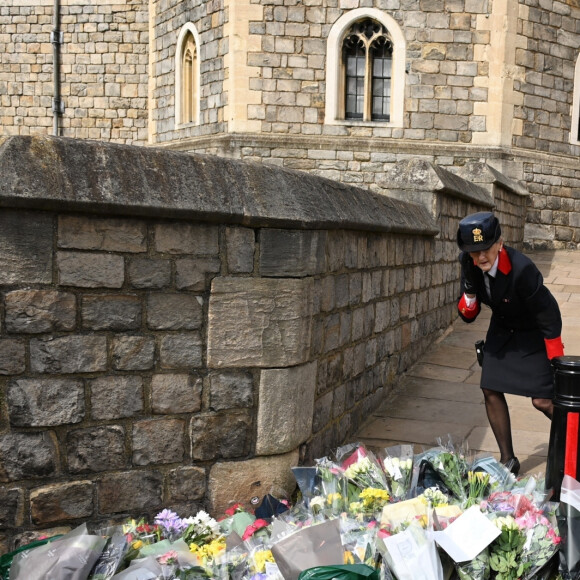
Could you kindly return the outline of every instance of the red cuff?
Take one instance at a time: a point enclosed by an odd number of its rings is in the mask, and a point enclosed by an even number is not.
[[[479,314],[480,308],[479,304],[476,300],[470,308],[467,305],[465,293],[464,293],[460,300],[458,304],[458,309],[462,316],[467,319],[473,319]]]
[[[546,347],[547,356],[550,361],[553,357],[564,356],[564,346],[562,342],[561,337],[558,337],[553,339],[544,339]]]

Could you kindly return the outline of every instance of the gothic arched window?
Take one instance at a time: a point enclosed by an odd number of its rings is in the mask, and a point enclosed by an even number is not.
[[[371,19],[366,19],[354,23],[348,32],[343,42],[344,96],[344,119],[360,119],[366,121],[390,121],[390,106],[393,44],[388,32],[383,25]]]
[[[189,23],[182,28],[177,42],[176,57],[176,119],[177,125],[182,125],[194,123],[199,123],[200,83],[199,37],[193,24]]]
[[[327,42],[327,74],[325,124],[384,123],[392,127],[402,127],[404,123],[404,114],[406,41],[400,26],[391,16],[381,10],[373,8],[359,8],[347,12],[336,21],[330,31]]]

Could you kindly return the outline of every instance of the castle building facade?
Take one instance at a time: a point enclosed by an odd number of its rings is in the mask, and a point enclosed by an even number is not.
[[[103,0],[81,3],[70,0],[6,0],[0,7],[0,136],[48,134],[235,157],[301,170],[388,194],[389,173],[398,162],[418,157],[460,174],[471,162],[483,162],[520,185],[529,194],[525,236],[529,248],[577,248],[580,244],[580,4],[578,0]]]

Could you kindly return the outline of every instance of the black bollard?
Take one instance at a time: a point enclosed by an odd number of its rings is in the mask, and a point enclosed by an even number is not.
[[[551,360],[554,373],[554,410],[551,427],[545,481],[546,489],[553,488],[553,495],[550,501],[559,501],[562,481],[564,474],[569,475],[576,480],[580,479],[580,363],[580,357],[572,356],[561,356]]]

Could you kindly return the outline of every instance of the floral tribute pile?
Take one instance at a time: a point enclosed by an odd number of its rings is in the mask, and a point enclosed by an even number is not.
[[[150,522],[132,520],[111,528],[88,531],[85,524],[64,536],[57,537],[0,558],[0,573],[7,580],[27,580],[38,578],[108,580],[190,579],[277,580],[392,580],[546,580],[558,577],[558,554],[560,543],[556,514],[558,505],[551,501],[540,477],[516,478],[491,456],[468,459],[468,453],[449,442],[415,455],[411,445],[394,446],[375,454],[361,444],[344,445],[331,456],[318,459],[314,467],[294,468],[299,491],[294,502],[268,494],[254,511],[235,503],[219,521],[203,511],[185,518],[165,508]]]

